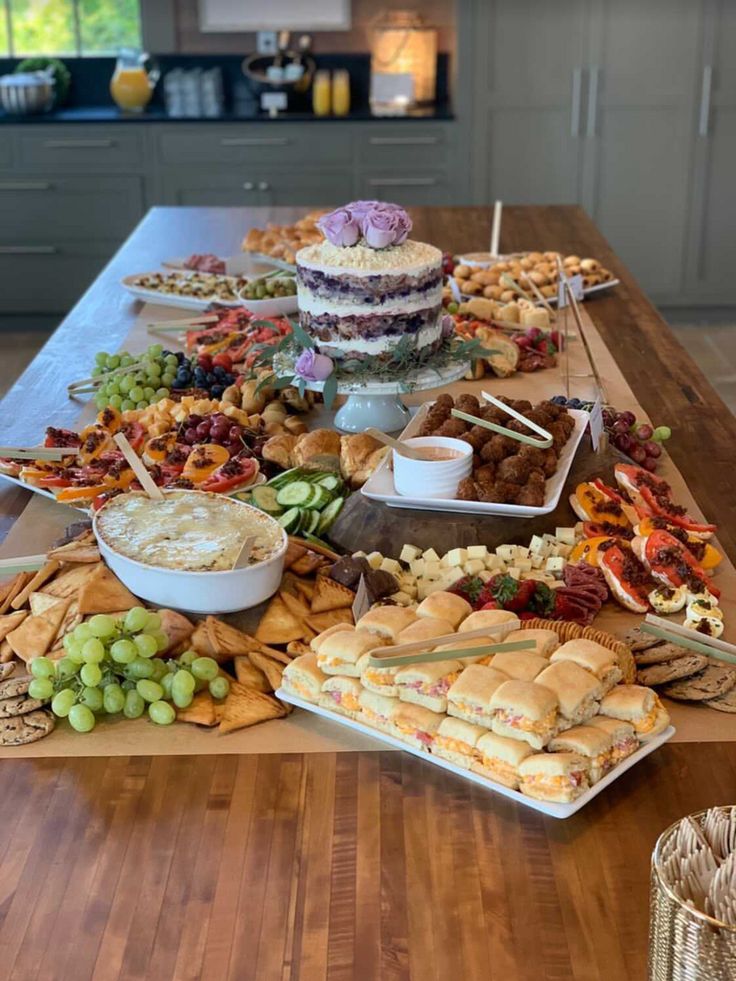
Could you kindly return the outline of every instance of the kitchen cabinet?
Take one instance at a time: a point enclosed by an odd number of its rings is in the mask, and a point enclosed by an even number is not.
[[[349,171],[327,174],[323,171],[316,174],[285,172],[244,167],[239,173],[225,172],[174,172],[167,175],[164,194],[165,203],[177,205],[211,206],[334,205],[345,203],[353,195],[352,180]]]

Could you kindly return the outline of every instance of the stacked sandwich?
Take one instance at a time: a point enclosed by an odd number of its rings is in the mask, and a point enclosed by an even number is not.
[[[473,612],[469,604],[457,594],[439,591],[425,598],[415,610],[394,606],[374,607],[353,626],[341,622],[313,639],[310,652],[295,659],[284,671],[283,688],[296,696],[369,725],[409,744],[510,788],[539,799],[566,803],[575,799],[646,741],[665,730],[670,719],[652,689],[619,683],[622,676],[613,651],[593,641],[580,639],[561,644],[554,630],[521,630],[516,614],[498,609]],[[447,652],[448,658],[392,668],[370,663],[372,653],[379,653],[382,646],[424,643],[427,652]],[[506,639],[527,641],[529,649],[490,653],[482,649]],[[457,636],[447,644],[448,634]]]

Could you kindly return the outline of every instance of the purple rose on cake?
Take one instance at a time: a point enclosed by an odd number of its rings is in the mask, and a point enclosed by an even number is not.
[[[400,245],[405,242],[412,227],[412,222],[405,210],[394,204],[375,201],[357,200],[322,217],[316,224],[331,244],[340,247],[349,247],[358,243],[362,235],[364,244],[374,249],[380,249]]]
[[[347,247],[356,245],[361,235],[361,223],[354,213],[346,207],[337,209],[323,216],[316,224],[331,244],[340,247]]]
[[[325,381],[332,373],[334,366],[332,359],[325,355],[319,354],[309,347],[301,353],[297,359],[294,366],[295,373],[306,381],[315,382]]]

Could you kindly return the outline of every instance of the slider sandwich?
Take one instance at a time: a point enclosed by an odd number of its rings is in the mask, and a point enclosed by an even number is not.
[[[551,664],[536,677],[535,682],[546,687],[554,693],[559,703],[558,731],[583,723],[598,712],[598,701],[602,694],[601,682],[593,674],[571,661],[559,661]]]
[[[338,675],[330,677],[323,683],[320,704],[325,708],[335,711],[352,718],[357,718],[360,712],[359,697],[363,689],[357,678]]]
[[[428,751],[432,745],[437,732],[444,716],[419,705],[400,704],[393,716],[393,735],[414,748]]]
[[[534,647],[529,647],[529,652],[549,659],[552,653],[560,646],[559,637],[555,631],[544,629],[529,629],[519,633],[515,633],[511,640],[517,640],[521,639],[534,642]]]
[[[462,597],[446,591],[435,591],[425,598],[417,607],[416,612],[418,616],[444,620],[452,624],[453,629],[457,629],[460,623],[466,619],[472,612],[472,606]]]
[[[290,662],[284,669],[281,684],[286,691],[307,701],[315,703],[319,703],[323,683],[329,678],[319,668],[317,655],[313,653],[301,655]]]
[[[384,696],[368,690],[364,689],[359,696],[360,714],[359,719],[367,724],[390,734],[394,734],[392,729],[393,719],[400,706],[398,700]]]
[[[395,606],[379,606],[370,610],[360,618],[356,626],[361,630],[367,631],[382,638],[387,643],[393,645],[398,643],[397,639],[400,632],[418,619],[415,612],[405,607]]]
[[[435,648],[435,652],[453,651],[470,651],[474,649],[485,649],[492,645],[499,644],[499,639],[489,636],[476,638],[469,640],[463,639],[462,634],[456,634],[457,639],[450,643]],[[474,655],[463,656],[459,658],[463,665],[470,665],[475,663],[483,665],[487,665],[493,659],[493,654],[489,653],[485,650],[481,650],[480,654]]]
[[[586,723],[586,727],[596,728],[610,735],[612,742],[611,759],[614,766],[635,752],[639,747],[639,740],[633,727],[630,723],[602,715],[596,715]]]
[[[469,665],[447,692],[447,711],[449,715],[472,723],[490,728],[492,724],[494,713],[491,707],[491,699],[495,691],[508,680],[508,676],[493,668],[479,665]]]
[[[587,770],[587,759],[575,753],[562,752],[560,753],[541,753],[527,757],[519,766],[521,781],[520,789],[524,794],[537,799],[562,803],[570,803],[589,789]]]
[[[317,655],[318,667],[327,674],[338,674],[359,677],[360,673],[357,662],[363,654],[382,645],[382,640],[374,634],[361,630],[350,632],[338,632],[331,635],[321,645]]]
[[[503,651],[493,655],[489,661],[490,666],[502,671],[512,679],[526,681],[533,681],[549,664],[547,659],[538,655],[522,650],[517,651]],[[517,639],[515,634],[512,639]]]
[[[311,640],[310,645],[311,649],[318,654],[322,645],[327,638],[338,632],[354,632],[355,628],[350,624],[342,622],[334,625],[326,629]]]
[[[584,757],[588,760],[589,768],[589,780],[592,785],[602,778],[613,766],[613,744],[611,735],[599,728],[586,725],[571,728],[552,739],[547,747],[550,752],[572,752]]]
[[[555,732],[558,703],[556,695],[549,689],[537,683],[513,680],[508,680],[498,687],[491,698],[490,707],[495,711],[492,728],[496,734],[526,741],[532,747],[539,750],[545,747]]]
[[[374,666],[369,663],[370,654],[366,653],[361,656],[357,664],[361,683],[366,689],[388,697],[397,698],[399,693],[395,682],[396,674],[401,670],[400,666],[390,667]]]
[[[455,628],[449,621],[427,617],[420,617],[400,632],[396,640],[396,644],[402,644],[426,641],[453,633]]]
[[[517,630],[519,626],[519,618],[515,613],[503,610],[481,610],[472,613],[464,619],[458,629],[460,633],[488,627],[497,627],[502,624],[504,628],[493,632],[494,642],[500,642],[511,632]]]
[[[559,661],[570,661],[591,672],[600,681],[603,694],[609,691],[622,679],[622,672],[616,660],[614,652],[593,641],[582,639],[567,641],[551,655],[550,662],[555,663]]]
[[[432,746],[432,754],[443,758],[465,769],[471,769],[480,758],[477,748],[477,743],[487,730],[481,727],[459,719],[446,717],[441,722],[434,739]]]
[[[461,662],[453,659],[433,662],[411,664],[399,669],[395,677],[395,684],[401,701],[417,704],[436,712],[444,713],[447,708],[447,692],[458,678],[462,669]]]
[[[473,771],[489,779],[517,791],[519,785],[519,766],[523,760],[532,755],[534,751],[525,741],[503,737],[491,732],[486,732],[478,741],[476,745],[476,752],[481,757],[472,767]]]
[[[633,726],[639,738],[644,741],[652,738],[666,729],[670,721],[669,715],[654,691],[645,687],[633,685],[619,685],[603,698],[600,708],[601,715],[628,722]]]

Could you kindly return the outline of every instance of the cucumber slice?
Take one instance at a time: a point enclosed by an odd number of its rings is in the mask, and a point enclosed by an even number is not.
[[[336,473],[326,473],[318,478],[317,483],[330,492],[338,492],[342,486],[342,480]]]
[[[309,501],[305,502],[303,506],[319,511],[329,504],[333,496],[330,492],[317,483],[312,486],[312,495]]]
[[[301,519],[301,510],[295,507],[285,512],[276,519],[281,527],[288,533],[296,533]]]
[[[311,484],[303,480],[294,480],[279,489],[277,493],[277,503],[283,507],[303,507],[308,506],[313,496],[314,488]]]
[[[292,468],[292,469],[285,471],[273,478],[268,482],[268,485],[277,489],[283,487],[296,480],[302,479],[303,475],[303,471],[302,468]]]
[[[321,514],[320,521],[317,527],[316,535],[320,536],[326,532],[336,519],[342,508],[345,498],[339,496],[329,503],[324,509]]]
[[[277,500],[277,492],[275,488],[267,485],[261,485],[254,488],[251,494],[253,504],[268,514],[279,515],[283,512],[283,508],[279,504]]]
[[[307,534],[313,534],[319,525],[321,518],[320,512],[316,510],[307,511],[308,518],[306,524],[301,527],[301,532]]]

